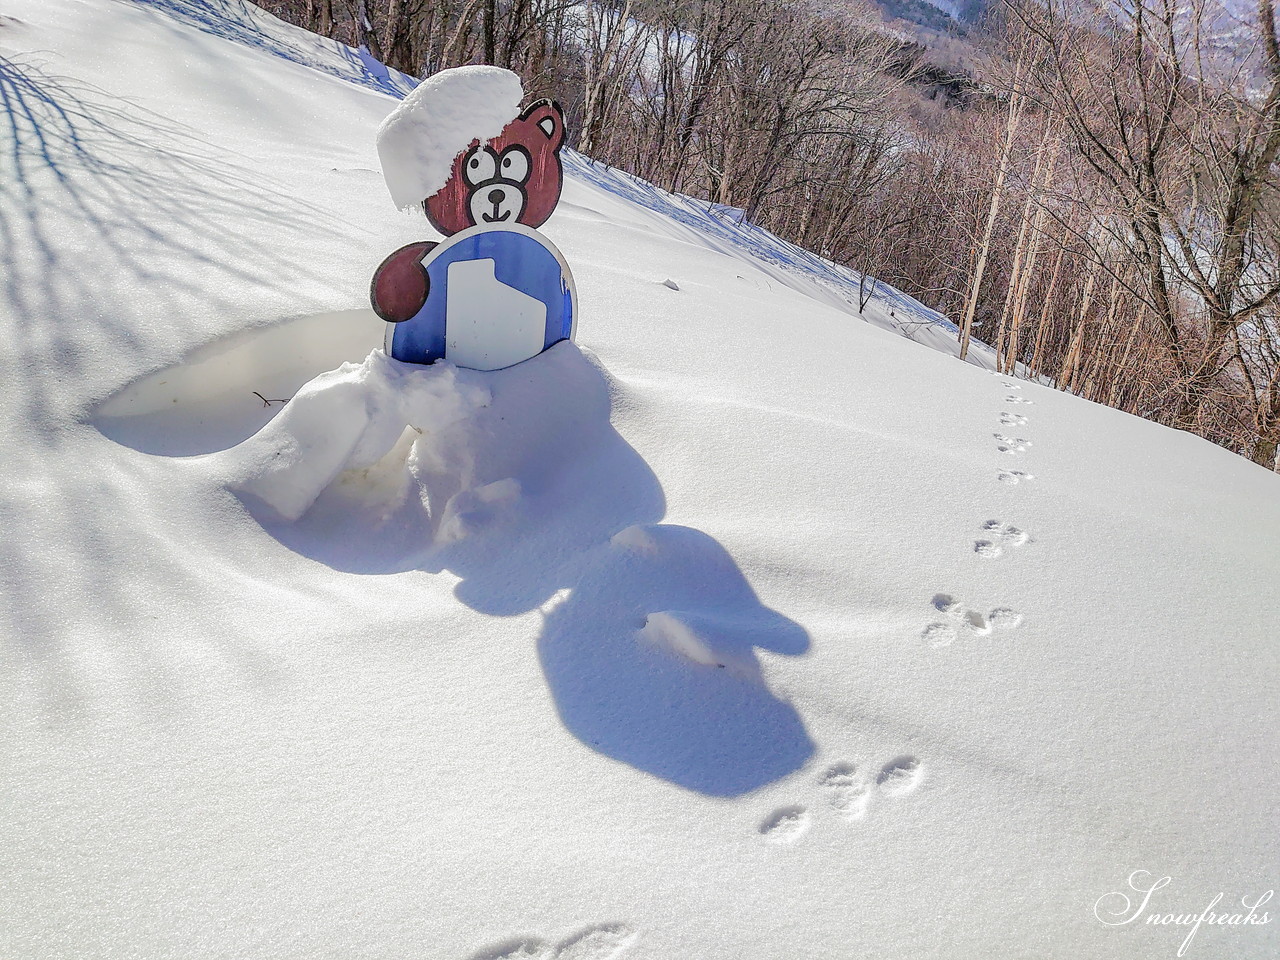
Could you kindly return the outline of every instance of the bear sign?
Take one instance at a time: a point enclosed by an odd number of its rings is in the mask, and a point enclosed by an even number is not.
[[[495,370],[528,360],[557,342],[575,336],[576,296],[571,274],[560,252],[535,229],[547,220],[559,200],[563,175],[559,152],[564,140],[563,114],[555,101],[540,100],[506,122],[494,136],[494,97],[488,97],[489,117],[475,120],[484,110],[468,110],[464,93],[485,89],[484,83],[454,83],[453,88],[429,90],[413,105],[419,126],[393,131],[398,143],[380,131],[379,148],[392,196],[439,182],[439,172],[397,178],[408,145],[416,148],[425,168],[453,149],[445,183],[418,201],[434,227],[448,238],[442,242],[414,242],[389,255],[376,270],[370,288],[374,311],[388,323],[385,346],[387,354],[404,362],[428,364],[440,359],[475,370]],[[441,72],[422,85],[470,71],[472,80],[496,76],[499,69],[470,67]],[[424,157],[419,141],[424,134],[434,137]]]

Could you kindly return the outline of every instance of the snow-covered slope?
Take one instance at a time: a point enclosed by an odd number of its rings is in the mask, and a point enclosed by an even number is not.
[[[6,145],[0,170],[0,318],[4,325],[0,571],[5,599],[0,648],[0,957],[532,958],[1173,957],[1192,927],[1146,923],[1146,915],[1236,911],[1242,922],[1198,927],[1186,956],[1270,957],[1280,926],[1242,908],[1275,886],[1280,479],[1201,440],[969,365],[901,336],[887,311],[852,317],[839,273],[692,204],[574,158],[560,209],[544,228],[573,264],[580,298],[579,340],[499,373],[404,368],[370,352],[383,333],[364,302],[370,273],[387,252],[431,231],[392,205],[378,172],[373,133],[407,85],[356,55],[229,0],[3,0],[0,47]],[[918,334],[944,347],[945,327],[915,313]],[[1143,915],[1123,924],[1122,890]]]

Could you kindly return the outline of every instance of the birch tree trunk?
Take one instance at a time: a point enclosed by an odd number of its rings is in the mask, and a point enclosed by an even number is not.
[[[983,279],[990,253],[995,226],[999,213],[1005,182],[1011,165],[1015,138],[1022,107],[1018,72],[1015,71],[1005,128],[1005,135],[1001,150],[984,232],[976,257],[974,270],[965,303],[960,330],[960,360],[966,359]]]

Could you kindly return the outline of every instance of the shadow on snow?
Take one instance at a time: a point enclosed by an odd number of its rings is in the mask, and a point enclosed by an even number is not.
[[[755,651],[800,656],[810,647],[805,629],[761,603],[724,547],[703,532],[662,523],[666,496],[651,467],[611,424],[612,405],[623,389],[575,345],[566,341],[525,363],[493,373],[400,364],[381,353],[316,378],[252,437],[259,424],[245,419],[232,437],[215,400],[203,400],[204,420],[191,416],[161,388],[181,399],[199,392],[183,380],[220,379],[227,373],[197,350],[188,366],[154,374],[104,404],[98,426],[119,441],[154,452],[173,448],[163,434],[180,433],[183,448],[235,447],[188,462],[236,491],[265,529],[290,549],[341,571],[369,575],[417,570],[455,575],[457,600],[480,613],[504,617],[540,611],[543,619],[537,650],[561,720],[578,739],[601,753],[688,789],[715,796],[737,796],[791,773],[806,763],[814,748],[795,709],[768,690]],[[250,370],[242,355],[255,343],[240,334],[235,349],[214,352]],[[337,314],[309,321],[316,331],[360,318]],[[131,395],[139,408],[133,424],[120,408]],[[261,350],[270,350],[270,331],[255,332]]]

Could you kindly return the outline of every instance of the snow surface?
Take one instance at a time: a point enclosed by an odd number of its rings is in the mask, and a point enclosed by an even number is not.
[[[1199,913],[1220,891],[1232,909],[1274,887],[1280,851],[1276,752],[1280,478],[1197,438],[955,360],[947,326],[891,291],[858,320],[844,273],[731,217],[569,154],[563,202],[544,229],[576,271],[582,318],[577,339],[507,371],[405,368],[373,352],[385,329],[366,306],[368,277],[387,252],[432,232],[386,203],[374,140],[396,92],[360,57],[229,0],[3,0],[0,61],[7,148],[0,163],[0,320],[3,324],[0,676],[0,958],[603,958],[1174,957],[1188,927],[1099,922],[1094,907],[1141,869],[1174,879],[1152,899],[1161,913]],[[1280,948],[1275,923],[1200,927],[1185,956],[1267,958]]]
[[[476,139],[483,142],[497,137],[505,126],[517,117],[524,90],[518,76],[507,69],[484,65],[471,65],[439,71],[422,82],[398,104],[377,129],[377,146],[384,178],[395,205],[402,209],[415,205],[435,194],[448,182],[454,159]]]

